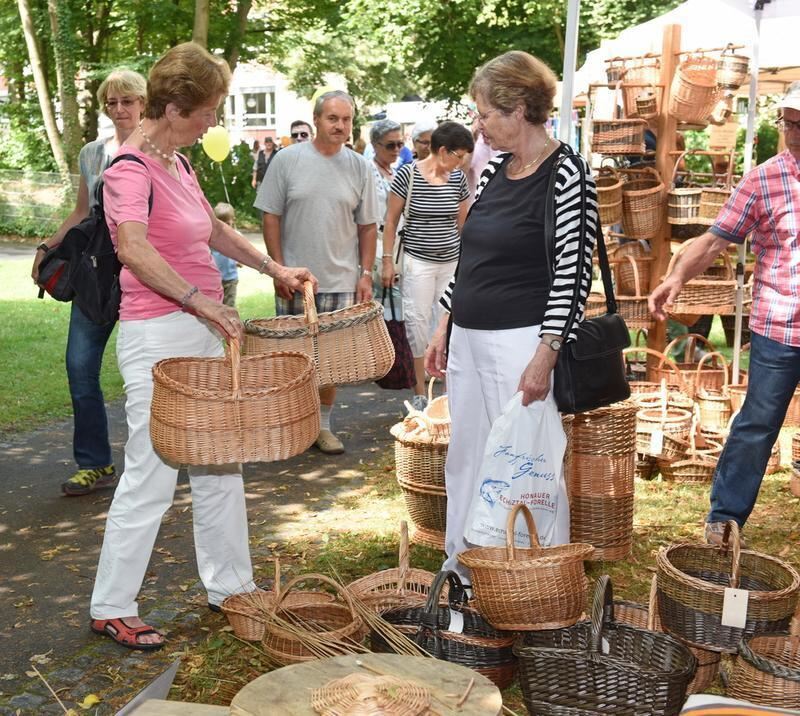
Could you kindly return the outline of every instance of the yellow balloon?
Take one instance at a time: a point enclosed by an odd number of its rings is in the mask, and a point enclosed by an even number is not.
[[[202,138],[202,146],[207,155],[214,161],[221,162],[229,155],[231,147],[229,134],[224,126],[218,125],[209,129]]]
[[[314,105],[319,97],[325,93],[335,91],[335,88],[330,86],[324,86],[319,88],[318,88],[312,96],[311,101],[312,105]]]

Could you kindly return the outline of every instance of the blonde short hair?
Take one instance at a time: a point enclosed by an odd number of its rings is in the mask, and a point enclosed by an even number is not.
[[[147,80],[139,73],[129,69],[122,68],[113,71],[106,77],[100,85],[97,91],[97,98],[100,106],[103,107],[109,95],[115,93],[121,96],[131,96],[140,98],[146,101],[147,91]]]
[[[469,87],[470,95],[474,98],[481,97],[492,106],[506,113],[512,113],[517,106],[523,105],[525,119],[532,124],[545,124],[552,108],[557,86],[557,79],[552,70],[539,59],[523,51],[509,51],[487,62],[476,70]]]
[[[227,94],[231,79],[231,72],[225,60],[213,56],[204,48],[195,42],[186,42],[170,49],[156,62],[149,74],[147,86],[147,102],[145,112],[146,118],[157,119],[165,115],[167,104],[172,103],[178,107],[182,116],[186,116],[196,109],[222,96]]]
[[[235,218],[235,210],[233,206],[228,203],[220,202],[215,205],[213,210],[215,217],[226,224],[233,225]]]

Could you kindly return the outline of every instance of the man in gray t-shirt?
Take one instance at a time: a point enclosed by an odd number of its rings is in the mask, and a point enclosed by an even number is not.
[[[268,253],[278,262],[307,266],[318,279],[317,311],[327,312],[372,299],[372,268],[375,257],[379,216],[376,191],[370,167],[365,158],[343,146],[351,135],[354,106],[352,98],[343,91],[323,93],[316,101],[314,109],[315,138],[310,142],[293,144],[279,152],[270,165],[270,181],[261,183],[254,206],[263,212],[263,234]],[[342,443],[330,430],[330,417],[335,397],[335,387],[320,389],[321,413],[321,429],[316,444],[324,453],[337,454],[345,451]],[[293,293],[285,284],[275,281],[276,311],[277,315],[295,315],[303,312],[302,296]]]

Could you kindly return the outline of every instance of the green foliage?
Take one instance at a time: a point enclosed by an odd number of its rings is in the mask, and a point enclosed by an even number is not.
[[[635,26],[667,12],[681,4],[685,0],[657,0],[653,2],[643,2],[639,0],[595,0],[591,3],[584,5],[581,20],[595,29],[597,40],[612,38],[620,34],[624,29]]]
[[[0,104],[0,124],[2,128],[3,140],[0,144],[0,169],[11,168],[24,170],[53,172],[57,170],[44,127],[37,100],[33,95],[23,102]]]

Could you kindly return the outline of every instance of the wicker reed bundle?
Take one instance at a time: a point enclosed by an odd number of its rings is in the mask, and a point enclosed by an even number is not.
[[[728,696],[767,706],[789,709],[797,709],[800,704],[800,636],[785,635],[766,636],[762,635],[743,639],[740,645],[738,654],[728,687]]]
[[[723,385],[718,389],[709,388],[702,385],[702,377],[698,375],[695,380],[695,385],[699,386],[696,393],[695,400],[699,409],[700,423],[713,428],[723,428],[727,426],[732,413],[732,408],[728,382],[728,365],[723,355],[719,353],[713,352],[703,356],[698,363],[697,368],[698,374],[702,370],[704,363],[715,358],[721,363],[725,369],[723,373]]]
[[[520,638],[513,649],[519,660],[519,678],[528,713],[547,716],[578,716],[582,714],[606,714],[625,716],[636,713],[671,716],[679,713],[683,705],[687,687],[696,670],[696,660],[687,647],[671,636],[622,624],[616,620],[610,579],[605,575],[598,580],[592,604],[591,621],[583,621],[564,629],[528,632]]]
[[[297,350],[311,356],[317,369],[318,382],[321,387],[369,382],[385,376],[394,363],[394,350],[383,316],[383,308],[380,302],[372,301],[317,315],[312,282],[304,282],[304,316],[281,316],[263,319],[252,319],[245,322],[244,353],[251,355],[276,350]]]
[[[721,253],[723,264],[723,270],[722,275],[714,275],[704,274],[688,281],[684,285],[669,311],[670,316],[720,314],[731,314],[735,313],[736,288],[737,284],[729,255],[726,251]],[[682,243],[670,260],[667,275],[671,273],[681,254],[693,243],[694,239],[690,239]]]
[[[625,235],[632,239],[648,239],[653,237],[660,231],[663,214],[664,185],[657,171],[652,168],[645,168],[643,178],[629,180],[622,186],[623,206],[623,227]]]
[[[669,111],[678,121],[690,123],[705,122],[712,110],[719,96],[716,77],[717,63],[715,59],[708,57],[689,57],[678,66],[673,79],[670,95],[670,104]]]
[[[415,682],[390,676],[380,676],[354,673],[342,678],[329,681],[321,687],[313,690],[311,694],[311,706],[317,713],[327,716],[350,714],[361,716],[422,716],[430,713],[430,692]]]
[[[171,358],[159,361],[153,367],[153,396],[151,406],[150,435],[155,448],[163,458],[176,464],[205,465],[283,460],[303,452],[314,442],[319,432],[319,401],[315,371],[309,356],[298,352],[282,351],[240,358],[238,341],[231,341],[228,358]]]
[[[622,257],[622,263],[633,273],[634,295],[627,295],[617,291],[616,296],[618,311],[625,321],[629,328],[640,328],[647,329],[651,327],[654,321],[648,306],[648,291],[640,280],[639,271],[639,263],[632,257],[628,255]],[[619,274],[617,274],[617,281],[619,286]]]
[[[706,338],[698,334],[690,333],[676,338],[667,345],[664,350],[664,357],[668,356],[681,342],[685,340],[683,360],[675,363],[683,378],[685,387],[685,393],[693,398],[700,387],[712,390],[720,390],[726,379],[727,369],[720,365],[718,359],[711,360],[712,366],[704,363],[702,370],[698,371],[698,363],[694,361],[695,349],[698,342],[702,343],[708,351],[715,352],[714,347]],[[665,369],[666,358],[653,368],[653,378],[660,382],[663,378],[670,382],[672,372],[672,368]]]
[[[734,54],[733,48],[729,45],[721,54],[717,62],[716,81],[718,86],[726,90],[733,91],[738,90],[749,74],[749,57]]]
[[[622,181],[615,169],[608,167],[601,167],[595,179],[598,199],[598,207],[601,224],[605,226],[611,226],[620,222],[622,217]]]
[[[398,479],[408,480],[425,487],[443,489],[445,485],[445,464],[450,437],[444,438],[430,434],[428,421],[418,413],[406,417],[403,421],[392,426],[390,432],[395,439],[395,466]]]
[[[435,575],[425,570],[411,568],[409,562],[409,549],[408,526],[406,521],[401,521],[398,567],[377,572],[358,579],[350,583],[347,587],[351,594],[363,604],[378,613],[397,607],[424,603],[428,597]]]
[[[800,430],[794,432],[792,437],[791,448],[791,457],[792,461],[800,461]]]
[[[581,614],[585,600],[586,583],[583,561],[591,556],[594,547],[587,544],[570,544],[541,548],[532,514],[524,504],[517,504],[510,511],[507,526],[505,547],[475,547],[458,554],[458,561],[471,571],[477,608],[495,628],[506,630],[550,629],[574,624]],[[515,519],[520,512],[524,516],[530,538],[530,548],[516,548],[514,543]]]
[[[636,413],[637,407],[632,401],[626,400],[588,412],[575,415],[572,425],[572,451],[574,455],[595,455],[628,456],[635,448]]]
[[[721,547],[703,544],[677,544],[661,549],[657,555],[658,597],[659,613],[665,630],[693,645],[725,653],[736,653],[741,638],[758,634],[772,634],[786,630],[797,606],[800,576],[792,566],[774,557],[740,549],[738,525],[731,520],[726,526]],[[726,586],[750,590],[745,628],[722,625],[722,607]]]

